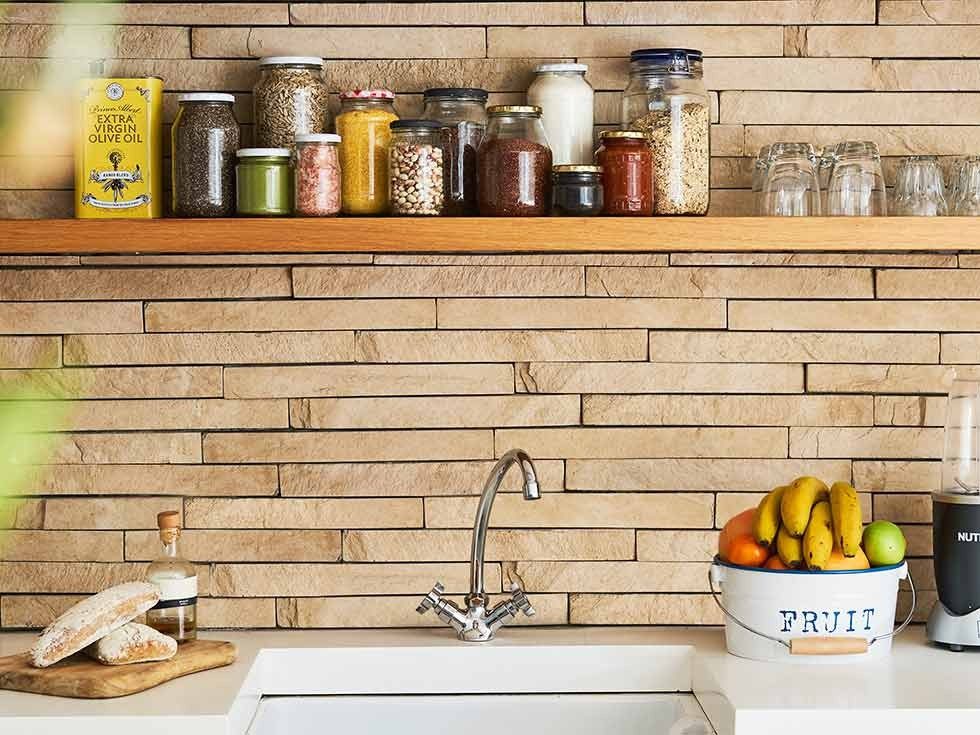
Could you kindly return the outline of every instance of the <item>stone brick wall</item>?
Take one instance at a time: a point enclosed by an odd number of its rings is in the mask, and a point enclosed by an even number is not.
[[[770,254],[463,256],[348,255],[7,258],[0,260],[0,384],[27,383],[36,401],[73,395],[52,466],[38,475],[26,500],[1,506],[0,618],[2,628],[41,626],[78,596],[139,575],[155,551],[154,514],[175,507],[185,514],[184,552],[201,564],[202,614],[206,626],[325,627],[434,624],[414,614],[415,601],[438,578],[454,593],[466,587],[469,530],[476,498],[495,456],[518,444],[537,457],[545,496],[535,504],[522,502],[514,477],[495,507],[488,550],[490,588],[519,578],[532,595],[542,623],[718,623],[704,574],[719,522],[758,500],[760,492],[803,472],[855,481],[869,512],[904,524],[923,597],[919,617],[933,600],[928,494],[938,483],[944,385],[952,368],[980,364],[980,257],[968,255]],[[538,59],[587,59],[599,94],[599,123],[614,124],[630,47],[663,44],[700,45],[709,56],[706,77],[718,100],[713,133],[714,213],[745,212],[749,151],[773,139],[875,139],[889,158],[911,152],[950,155],[980,152],[976,63],[950,57],[980,57],[980,8],[964,1],[776,0],[764,2],[281,4],[124,4],[115,30],[98,31],[115,50],[107,72],[164,75],[170,90],[226,89],[241,93],[238,111],[247,128],[255,56],[274,53],[324,54],[333,88],[388,83],[400,93],[403,113],[419,109],[421,89],[433,84],[480,84],[501,100],[518,99]],[[76,68],[78,62],[42,59],[62,31],[56,4],[6,3],[0,28],[1,101],[20,99],[52,68]],[[0,216],[62,216],[70,211],[70,151],[50,146],[37,151],[48,167],[0,157]]]
[[[313,54],[328,58],[327,79],[333,90],[385,84],[399,93],[398,107],[405,116],[420,111],[422,90],[431,85],[483,86],[493,92],[493,102],[521,101],[535,64],[545,60],[579,60],[591,65],[590,79],[597,90],[597,127],[619,123],[621,90],[627,78],[629,50],[643,46],[674,45],[701,47],[706,53],[705,77],[712,94],[712,214],[743,214],[749,212],[750,155],[773,140],[808,140],[821,145],[848,138],[877,140],[885,160],[887,180],[892,181],[897,158],[914,152],[950,156],[980,152],[980,72],[974,60],[980,56],[980,4],[958,0],[657,0],[649,2],[323,3],[169,3],[76,4],[9,2],[0,6],[0,104],[9,106],[42,88],[88,68],[76,58],[98,48],[107,74],[163,76],[167,90],[166,121],[173,119],[177,91],[222,90],[237,93],[236,112],[251,139],[251,89],[256,77],[255,57],[274,54]],[[67,216],[71,211],[71,130],[45,132],[46,146],[38,151],[35,138],[13,151],[10,135],[0,142],[0,217]],[[46,107],[71,109],[70,94],[58,88]],[[51,116],[68,121],[65,110]]]
[[[155,512],[176,507],[184,513],[184,552],[201,566],[203,618],[210,626],[401,626],[435,622],[415,615],[415,600],[438,578],[454,593],[464,590],[475,500],[494,458],[510,447],[524,447],[537,459],[544,493],[539,502],[524,502],[514,476],[495,506],[488,549],[490,588],[520,579],[540,609],[539,623],[718,623],[719,616],[707,594],[706,571],[719,523],[758,500],[761,492],[803,473],[853,481],[863,494],[866,512],[904,524],[925,611],[933,598],[929,495],[939,480],[945,383],[952,369],[980,364],[980,259],[969,255],[743,254],[472,256],[379,255],[7,257],[0,266],[0,384],[29,384],[33,401],[75,397],[54,429],[66,432],[47,471],[38,473],[24,502],[0,504],[0,527],[14,528],[0,540],[0,625],[11,628],[41,625],[79,595],[139,575],[156,552]]]

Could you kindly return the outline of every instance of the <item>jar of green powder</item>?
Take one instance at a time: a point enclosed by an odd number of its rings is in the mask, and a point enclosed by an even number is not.
[[[287,148],[246,148],[237,150],[236,183],[237,212],[241,215],[260,216],[282,216],[291,214],[293,201],[293,179],[291,167],[291,151]]]

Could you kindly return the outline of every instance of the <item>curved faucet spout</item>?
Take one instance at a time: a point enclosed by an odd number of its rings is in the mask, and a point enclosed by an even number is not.
[[[471,587],[467,602],[480,602],[485,608],[486,598],[484,580],[484,564],[485,546],[490,514],[495,497],[501,483],[508,470],[515,464],[520,467],[523,477],[523,495],[526,500],[535,500],[540,498],[540,492],[534,465],[529,455],[521,449],[512,449],[502,455],[491,471],[481,495],[476,514],[472,543],[471,566]]]

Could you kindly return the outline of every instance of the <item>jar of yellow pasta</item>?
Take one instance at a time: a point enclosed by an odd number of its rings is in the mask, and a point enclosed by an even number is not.
[[[395,95],[386,89],[344,91],[340,96],[341,110],[335,121],[336,131],[341,137],[339,151],[342,174],[342,213],[354,215],[375,215],[387,213],[388,207],[388,153],[391,136],[389,125],[398,118],[393,105]]]

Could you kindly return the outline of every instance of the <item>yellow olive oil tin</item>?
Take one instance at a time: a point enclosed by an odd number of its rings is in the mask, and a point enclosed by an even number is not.
[[[163,81],[156,77],[140,78],[89,78],[81,81],[82,117],[75,158],[75,213],[77,218],[155,218],[163,215],[162,165],[162,113]]]

